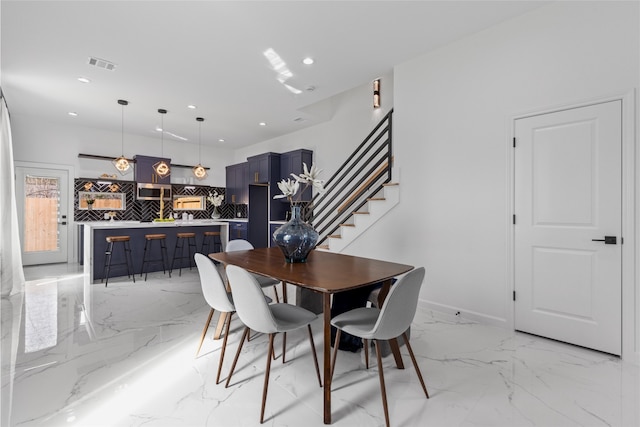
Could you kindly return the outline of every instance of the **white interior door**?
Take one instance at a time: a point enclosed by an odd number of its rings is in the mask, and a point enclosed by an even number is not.
[[[621,101],[613,101],[515,120],[515,231],[515,329],[614,354],[621,355],[622,226]]]
[[[68,262],[68,257],[68,220],[67,216],[68,196],[68,170],[36,168],[16,166],[16,193],[21,241],[23,265],[29,265]]]

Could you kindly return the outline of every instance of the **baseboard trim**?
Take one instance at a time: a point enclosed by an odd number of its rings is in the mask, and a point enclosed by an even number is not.
[[[507,319],[501,318],[459,308],[443,304],[425,300],[419,300],[418,305],[420,309],[430,310],[446,314],[456,318],[483,324],[500,327],[508,330],[508,324]]]

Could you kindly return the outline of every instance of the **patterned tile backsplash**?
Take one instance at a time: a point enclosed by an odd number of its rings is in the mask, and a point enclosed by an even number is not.
[[[124,193],[126,198],[125,211],[117,211],[114,220],[150,221],[158,217],[160,206],[160,201],[136,200],[136,183],[132,181],[109,181],[79,178],[74,180],[74,221],[93,221],[104,220],[105,210],[91,210],[79,209],[79,192],[87,191],[88,184],[93,192],[115,192]],[[206,196],[216,191],[220,194],[225,194],[225,188],[221,187],[199,186],[175,184],[172,187],[172,195]],[[222,218],[247,217],[247,205],[224,204],[218,208]],[[207,201],[207,210],[179,210],[180,215],[184,212],[194,215],[194,219],[210,219],[213,212],[213,206]],[[172,204],[165,201],[165,218],[173,215]],[[118,185],[117,189],[113,184]]]

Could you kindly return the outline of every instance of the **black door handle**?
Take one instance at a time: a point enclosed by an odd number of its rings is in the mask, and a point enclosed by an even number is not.
[[[604,236],[604,239],[592,239],[592,241],[593,241],[605,242],[605,244],[613,244],[613,245],[617,244],[617,240],[616,236]]]

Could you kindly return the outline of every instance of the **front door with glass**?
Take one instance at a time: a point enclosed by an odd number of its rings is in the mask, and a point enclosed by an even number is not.
[[[67,227],[68,185],[68,170],[31,168],[16,166],[16,193],[20,230],[23,265],[29,265],[68,262],[68,257],[67,243],[68,239]]]

